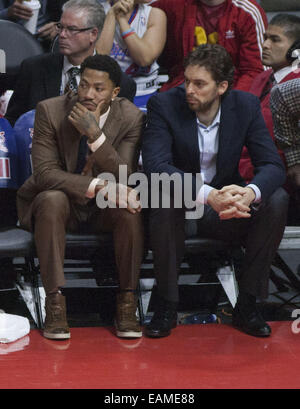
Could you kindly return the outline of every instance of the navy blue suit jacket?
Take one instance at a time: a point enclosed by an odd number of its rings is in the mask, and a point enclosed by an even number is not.
[[[279,187],[285,182],[285,169],[274,143],[270,136],[261,113],[259,99],[248,93],[240,91],[230,91],[223,99],[221,103],[221,116],[219,134],[219,145],[216,174],[210,185],[218,189],[231,184],[245,185],[245,181],[240,176],[238,168],[243,146],[247,146],[255,171],[254,179],[250,182],[258,186],[262,195],[262,200],[266,199]],[[195,174],[200,172],[200,155],[198,141],[196,114],[190,110],[186,101],[184,88],[178,87],[154,96],[149,100],[147,109],[148,117],[147,124],[143,137],[142,153],[144,169],[149,178],[151,173],[160,173],[165,172],[170,175],[176,172],[182,175],[187,172]],[[196,180],[194,176],[193,181],[193,199],[196,199]]]

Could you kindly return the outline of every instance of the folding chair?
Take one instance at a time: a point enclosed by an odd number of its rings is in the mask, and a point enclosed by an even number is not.
[[[42,327],[42,313],[37,275],[37,270],[34,263],[34,243],[32,234],[18,227],[6,227],[0,229],[0,259],[7,258],[23,258],[25,263],[21,262],[14,265],[18,271],[31,282],[32,296],[33,299],[38,326]]]

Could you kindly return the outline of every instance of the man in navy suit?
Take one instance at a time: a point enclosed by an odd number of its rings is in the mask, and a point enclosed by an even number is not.
[[[154,173],[179,174],[184,182],[184,174],[191,173],[192,177],[191,189],[197,206],[204,206],[204,215],[197,220],[197,233],[201,236],[225,240],[241,244],[245,251],[239,286],[238,300],[233,312],[233,326],[253,336],[265,337],[271,335],[271,329],[256,309],[256,298],[267,298],[270,266],[278,248],[285,228],[288,198],[281,186],[285,180],[285,170],[274,144],[269,135],[261,113],[259,100],[254,96],[241,91],[231,91],[234,71],[232,62],[226,50],[219,45],[202,45],[194,50],[185,61],[185,88],[179,87],[151,98],[148,105],[148,121],[143,140],[143,165],[148,178]],[[171,195],[171,206],[165,208],[162,204],[150,211],[150,239],[153,251],[158,291],[158,300],[151,323],[146,328],[146,334],[151,337],[166,337],[176,325],[177,320],[178,286],[177,282],[179,269],[184,251],[184,232],[185,208],[174,206],[175,197]],[[248,148],[255,170],[253,179],[248,186],[239,174],[238,165],[244,144]],[[204,184],[197,187],[195,175],[201,173]]]

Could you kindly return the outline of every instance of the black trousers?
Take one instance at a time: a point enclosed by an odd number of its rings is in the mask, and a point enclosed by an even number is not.
[[[267,298],[270,268],[285,230],[289,198],[284,189],[278,188],[265,203],[261,203],[258,209],[251,211],[251,218],[241,219],[220,220],[218,214],[209,206],[205,206],[203,217],[197,220],[197,233],[200,237],[213,238],[239,244],[245,248],[245,255],[239,280],[239,289],[262,299]],[[155,273],[159,295],[169,301],[178,302],[178,276],[184,252],[185,228],[185,209],[172,208],[163,208],[151,209],[150,216],[150,241],[153,252]]]

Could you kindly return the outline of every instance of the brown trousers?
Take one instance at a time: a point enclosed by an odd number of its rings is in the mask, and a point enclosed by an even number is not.
[[[67,231],[76,232],[81,224],[85,223],[91,227],[91,233],[108,232],[113,232],[114,248],[121,290],[136,289],[144,250],[143,239],[144,234],[142,217],[140,213],[132,214],[125,209],[114,209],[108,208],[101,210],[96,206],[78,206],[73,204],[64,192],[56,190],[40,192],[35,198],[30,209],[33,216],[34,233],[37,253],[39,259],[41,276],[46,293],[50,292],[57,287],[62,287],[65,283],[64,273],[65,237]]]

